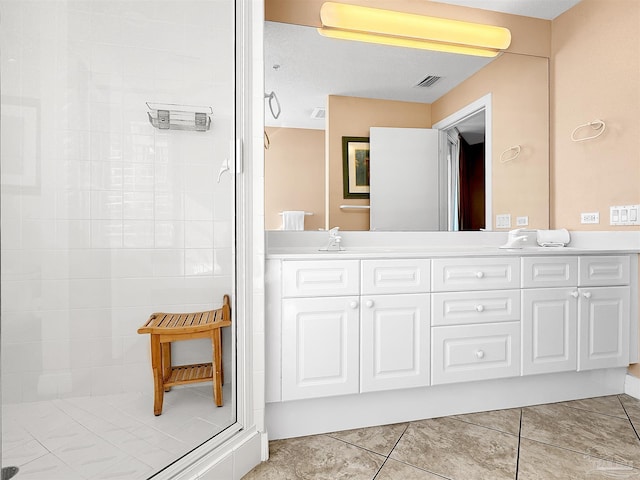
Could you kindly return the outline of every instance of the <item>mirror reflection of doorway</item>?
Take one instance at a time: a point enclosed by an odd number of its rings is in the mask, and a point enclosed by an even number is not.
[[[446,222],[446,230],[451,231],[492,230],[492,224],[492,180],[492,163],[491,94],[487,94],[444,119],[434,124],[432,128],[440,130],[440,166],[442,191],[441,202],[442,207],[441,216]]]
[[[449,229],[455,231],[463,231],[486,229],[485,188],[485,112],[482,110],[462,120],[446,130],[447,146],[447,154],[449,185]]]

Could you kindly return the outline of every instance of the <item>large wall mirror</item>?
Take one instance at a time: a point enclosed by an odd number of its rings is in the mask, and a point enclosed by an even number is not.
[[[281,229],[285,211],[304,211],[304,230],[315,230],[338,226],[345,230],[467,230],[513,228],[518,225],[533,228],[549,228],[549,66],[547,57],[504,53],[493,59],[336,40],[323,37],[312,27],[267,21],[265,25],[265,94],[275,93],[278,102],[265,98],[265,222],[267,231]],[[370,198],[354,198],[346,192],[343,147],[345,137],[373,138],[380,126],[399,130],[439,129],[435,158],[421,174],[411,163],[412,150],[403,148],[412,141],[400,138],[398,146],[389,149],[386,161],[392,166],[383,176],[393,188],[375,187],[374,174],[381,161],[371,150],[370,168],[371,172]],[[374,208],[403,198],[407,198],[388,210],[411,217],[415,202],[437,204],[438,219],[434,222],[378,228],[372,222]],[[422,198],[412,194],[422,192]]]

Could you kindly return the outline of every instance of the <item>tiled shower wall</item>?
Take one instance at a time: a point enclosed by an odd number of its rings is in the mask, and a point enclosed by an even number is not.
[[[2,288],[2,394],[5,403],[152,389],[148,337],[135,333],[153,311],[190,311],[220,306],[223,294],[233,292],[234,175],[229,171],[217,176],[227,157],[233,170],[234,100],[233,0],[82,0],[1,0],[0,9],[2,148],[1,248]],[[210,132],[156,130],[148,123],[146,102],[212,106],[214,114]],[[212,347],[205,341],[176,344],[175,363],[207,361]],[[225,367],[231,368],[230,330],[224,329]]]

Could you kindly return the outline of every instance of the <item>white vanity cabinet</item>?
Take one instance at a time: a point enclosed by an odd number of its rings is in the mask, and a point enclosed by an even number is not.
[[[482,258],[440,259],[433,260],[432,273],[432,385],[440,384],[500,378],[520,375],[520,258],[508,257],[486,257]]]
[[[274,283],[273,295],[267,297],[268,310],[275,317],[267,322],[276,350],[267,352],[268,363],[267,400],[272,402],[319,398],[520,376],[625,367],[629,360],[631,258],[627,255],[549,255],[407,258],[284,259],[272,267],[268,276]]]
[[[578,290],[578,256],[537,257],[522,257],[522,375],[570,371],[577,370]]]
[[[356,260],[339,261],[284,261],[282,267],[282,275],[281,346],[282,350],[281,369],[281,389],[283,401],[356,393],[359,389],[359,299],[360,281],[359,272],[360,262]]]
[[[425,386],[429,385],[430,351],[430,261],[426,259],[384,259],[384,260],[362,260],[362,288],[360,324],[360,392],[366,392]]]
[[[579,307],[578,334],[579,340],[578,371],[593,369],[628,366],[629,358],[630,286],[630,260],[628,256],[585,256],[579,258]]]
[[[522,375],[628,366],[629,298],[629,256],[600,256],[560,257],[522,257],[523,289],[522,294]]]

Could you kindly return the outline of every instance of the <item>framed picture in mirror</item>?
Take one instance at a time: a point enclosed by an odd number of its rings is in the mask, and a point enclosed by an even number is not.
[[[368,137],[342,137],[343,163],[343,178],[344,198],[369,198],[370,187],[369,180],[369,171],[370,149]]]

